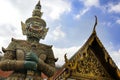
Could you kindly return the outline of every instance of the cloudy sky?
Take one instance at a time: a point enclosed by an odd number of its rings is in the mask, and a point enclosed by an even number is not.
[[[92,31],[95,19],[94,20],[94,15],[98,16],[97,34],[103,44],[115,62],[118,66],[120,69],[120,35],[119,37],[120,31],[120,0],[41,0],[42,10],[44,13],[42,18],[46,21],[48,27],[50,28],[45,40],[41,40],[41,42],[47,44],[55,46],[53,48],[55,56],[59,58],[58,62],[56,64],[62,65],[64,61],[63,57],[66,52],[69,58],[83,45],[90,35]],[[27,37],[22,35],[21,26],[20,22],[23,21],[24,23],[26,19],[30,17],[34,8],[34,7],[38,1],[39,0],[0,0],[0,47],[7,47],[10,42],[12,37],[18,39],[27,39],[25,38]]]

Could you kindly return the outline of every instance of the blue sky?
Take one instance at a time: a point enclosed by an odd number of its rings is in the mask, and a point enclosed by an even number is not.
[[[69,58],[83,45],[88,38],[92,32],[93,27],[95,20],[94,16],[96,15],[98,18],[98,24],[96,29],[97,33],[98,36],[105,47],[111,56],[118,66],[120,69],[120,35],[119,37],[120,31],[120,0],[41,0],[42,10],[44,13],[42,18],[46,21],[48,27],[50,28],[45,40],[41,40],[42,44],[43,43],[49,44],[54,46],[53,49],[56,57],[60,58],[56,64],[60,64],[61,66],[64,62],[63,58],[65,53],[69,53],[67,54]],[[27,18],[31,17],[32,12],[38,0],[1,0],[0,7],[1,12],[0,15],[0,40],[0,47],[4,46],[5,48],[9,44],[12,37],[16,38],[17,39],[26,39],[26,37],[22,35],[21,26],[20,22],[23,21],[24,23]]]

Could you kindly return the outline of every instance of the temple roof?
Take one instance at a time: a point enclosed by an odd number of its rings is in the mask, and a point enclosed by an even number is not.
[[[0,70],[0,77],[5,78],[7,77],[13,73],[13,71],[4,71]]]
[[[0,70],[0,78],[5,78],[10,76],[13,72],[14,71],[4,71]],[[46,75],[42,73],[41,76],[44,80],[45,79],[48,77]]]
[[[92,33],[88,39],[85,43],[72,57],[67,61],[66,62],[54,77],[55,80],[59,78],[57,77],[64,76],[63,73],[64,75],[66,71],[66,73],[69,72],[67,68],[70,66],[68,66],[66,67],[67,62],[72,63],[70,64],[75,65],[76,62],[75,61],[79,60],[77,59],[82,60],[81,56],[81,54],[83,54],[82,56],[84,56],[85,51],[86,52],[88,56],[90,53],[89,54],[88,49],[92,51],[91,55],[93,52],[93,56],[95,56],[98,61],[98,62],[102,67],[106,74],[108,74],[111,78],[109,79],[114,80],[114,79],[116,80],[120,80],[120,71],[116,65],[107,51],[98,37],[96,33],[96,30],[95,30],[97,23],[97,19],[96,17],[96,22]],[[81,70],[82,70],[82,68],[78,68]],[[75,75],[71,73],[70,75]],[[108,79],[106,78],[106,80],[110,80]],[[89,59],[88,62],[89,64]],[[81,63],[80,65],[82,66]],[[75,70],[74,68],[73,71]],[[77,64],[79,64],[78,62]],[[95,63],[94,65],[96,65]],[[75,67],[74,65],[73,67]],[[70,70],[72,70],[71,68]],[[82,75],[84,75],[83,73]]]

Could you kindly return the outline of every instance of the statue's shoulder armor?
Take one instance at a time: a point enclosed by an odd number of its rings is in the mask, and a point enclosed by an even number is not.
[[[12,38],[10,43],[7,48],[2,47],[2,51],[5,53],[7,51],[13,51],[17,48],[16,47],[24,44],[28,44],[27,41],[23,40],[16,39]]]
[[[12,40],[12,43],[16,43],[16,45],[19,44],[17,45],[21,44],[23,45],[24,44],[30,44],[25,40],[16,39],[12,38],[11,42]]]
[[[48,45],[41,43],[40,42],[38,46],[43,48],[46,49],[51,49],[52,47],[52,45]]]
[[[26,42],[28,41],[17,39],[12,38],[11,41],[14,42]]]

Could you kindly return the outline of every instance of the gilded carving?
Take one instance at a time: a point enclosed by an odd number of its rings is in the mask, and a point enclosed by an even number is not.
[[[66,61],[65,65],[65,69],[66,69],[64,73],[66,74],[61,78],[65,78],[67,80],[68,78],[79,79],[83,79],[83,78],[87,80],[98,80],[98,78],[101,80],[112,80],[110,76],[104,68],[96,57],[93,52],[89,47],[88,49],[82,52],[83,53],[77,52],[80,53],[76,55],[73,59],[74,60],[69,61],[71,60],[68,60],[66,55],[66,53],[64,57],[65,59],[65,63]]]
[[[87,52],[88,53],[82,53],[83,56],[80,56],[84,59],[81,60],[81,59],[78,61],[77,72],[81,74],[85,74],[87,76],[92,76],[90,77],[94,76],[98,76],[101,77],[99,76],[104,77],[108,77],[109,78],[110,77],[103,67],[99,61],[98,59],[97,61],[97,59],[93,53],[92,50],[88,49]]]

